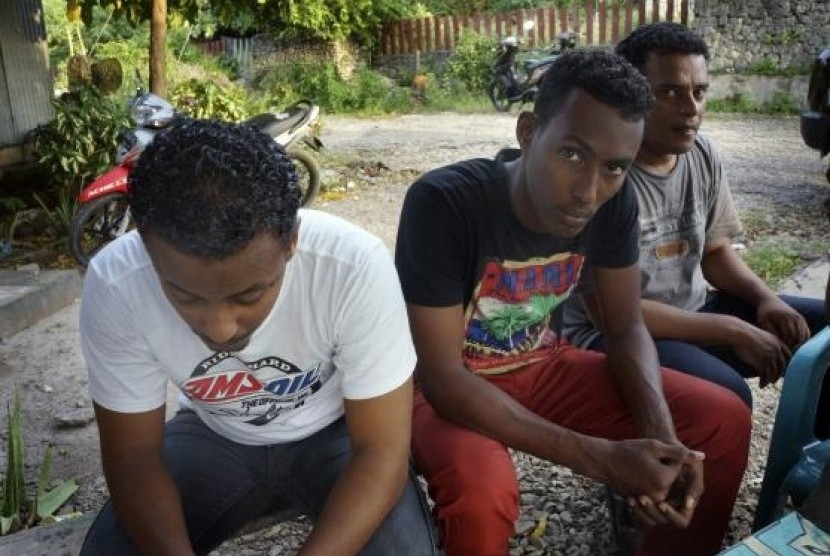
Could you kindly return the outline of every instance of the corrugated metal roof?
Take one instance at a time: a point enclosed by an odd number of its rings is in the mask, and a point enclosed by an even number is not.
[[[38,125],[50,121],[53,116],[51,102],[53,87],[49,66],[45,24],[41,0],[0,0],[0,147],[22,143],[29,132]]]

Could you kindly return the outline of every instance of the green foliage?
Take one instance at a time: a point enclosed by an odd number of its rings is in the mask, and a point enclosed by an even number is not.
[[[450,81],[455,80],[464,84],[469,91],[474,92],[483,91],[490,77],[496,39],[479,34],[474,31],[465,30],[461,36],[456,49],[448,60],[445,73],[446,86],[451,86]]]
[[[776,92],[771,101],[759,105],[751,99],[739,94],[721,99],[713,99],[707,101],[707,111],[715,113],[736,113],[755,114],[778,115],[793,115],[798,113],[798,107],[789,94],[785,92]]]
[[[34,152],[36,159],[53,181],[54,185],[66,187],[71,190],[79,190],[80,186],[109,168],[113,164],[120,128],[130,125],[126,107],[103,96],[93,88],[87,87],[74,92],[65,94],[53,102],[55,117],[51,122],[36,129]]]
[[[36,192],[32,196],[44,211],[48,219],[50,225],[57,239],[57,242],[62,243],[68,247],[74,220],[79,207],[79,202],[76,194],[67,188],[63,188],[58,191],[57,200],[53,208],[49,208],[49,204],[44,201]]]
[[[383,112],[385,103],[390,92],[390,86],[381,75],[363,66],[359,67],[350,80],[346,82],[339,76],[332,62],[318,64],[289,63],[277,65],[258,80],[257,88],[263,90],[270,105],[281,107],[301,99],[308,99],[319,105],[326,112],[338,113],[359,111],[370,112]]]
[[[50,482],[52,454],[52,445],[47,447],[38,475],[36,490],[33,499],[28,498],[25,487],[24,448],[21,410],[19,392],[15,392],[13,406],[8,409],[7,442],[7,458],[4,476],[3,500],[0,506],[0,535],[6,535],[41,522],[53,521],[55,512],[72,496],[78,487],[74,480],[65,481],[51,490],[47,490]]]
[[[196,118],[214,118],[226,121],[235,122],[241,121],[247,117],[245,92],[238,87],[232,86],[223,88],[210,81],[202,81],[195,79],[191,79],[176,86],[171,95],[171,102],[187,115]]]
[[[744,255],[744,260],[754,273],[760,277],[774,290],[778,288],[783,280],[794,272],[798,266],[800,260],[797,252],[791,248],[772,245],[760,245],[748,250]]]

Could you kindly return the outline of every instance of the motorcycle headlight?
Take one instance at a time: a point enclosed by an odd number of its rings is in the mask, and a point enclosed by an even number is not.
[[[131,111],[131,116],[134,122],[139,126],[153,128],[161,128],[168,125],[175,115],[175,109],[171,104],[155,94],[150,93],[141,96],[134,102]]]

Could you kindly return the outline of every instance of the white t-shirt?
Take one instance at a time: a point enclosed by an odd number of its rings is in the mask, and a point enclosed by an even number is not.
[[[334,216],[312,210],[300,210],[299,244],[287,267],[280,294],[272,310],[253,335],[248,346],[238,352],[213,352],[193,333],[166,298],[140,236],[134,231],[111,243],[92,260],[85,278],[80,316],[81,345],[88,366],[90,391],[94,401],[109,410],[127,413],[152,410],[165,404],[167,380],[171,380],[183,394],[182,398],[214,431],[242,444],[259,445],[286,442],[308,437],[343,415],[343,399],[367,399],[385,394],[404,383],[413,373],[415,356],[399,282],[390,254],[380,240],[360,228]]]

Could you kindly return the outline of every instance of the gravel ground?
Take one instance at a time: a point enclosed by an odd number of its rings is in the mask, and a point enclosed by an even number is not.
[[[327,117],[322,139],[328,149],[320,156],[325,184],[332,190],[313,206],[351,219],[378,235],[393,249],[399,211],[406,188],[421,171],[473,156],[491,156],[501,147],[514,145],[515,114],[444,115],[414,115],[382,120],[367,120]],[[99,507],[106,495],[97,449],[97,431],[93,423],[85,426],[57,426],[60,418],[74,418],[84,423],[91,413],[84,368],[77,345],[77,303],[0,344],[0,403],[5,404],[17,384],[24,406],[27,461],[32,476],[46,444],[53,443],[59,455],[54,464],[55,478],[76,478],[81,486],[71,509],[89,511]],[[804,147],[798,134],[797,118],[739,118],[710,116],[704,128],[722,148],[739,211],[753,222],[745,240],[799,241],[805,250],[828,247],[826,219],[819,204],[829,193],[817,153]],[[510,552],[514,555],[614,555],[615,549],[602,488],[598,484],[523,454],[514,454],[521,485],[522,510]],[[751,457],[732,522],[729,543],[747,534],[760,486],[768,441],[779,392],[775,386],[760,390],[752,380],[756,403]],[[214,554],[228,556],[293,554],[310,528],[306,521],[286,523],[241,536],[225,544]],[[547,525],[539,538],[530,534],[543,519]],[[0,445],[0,462],[6,458]]]

